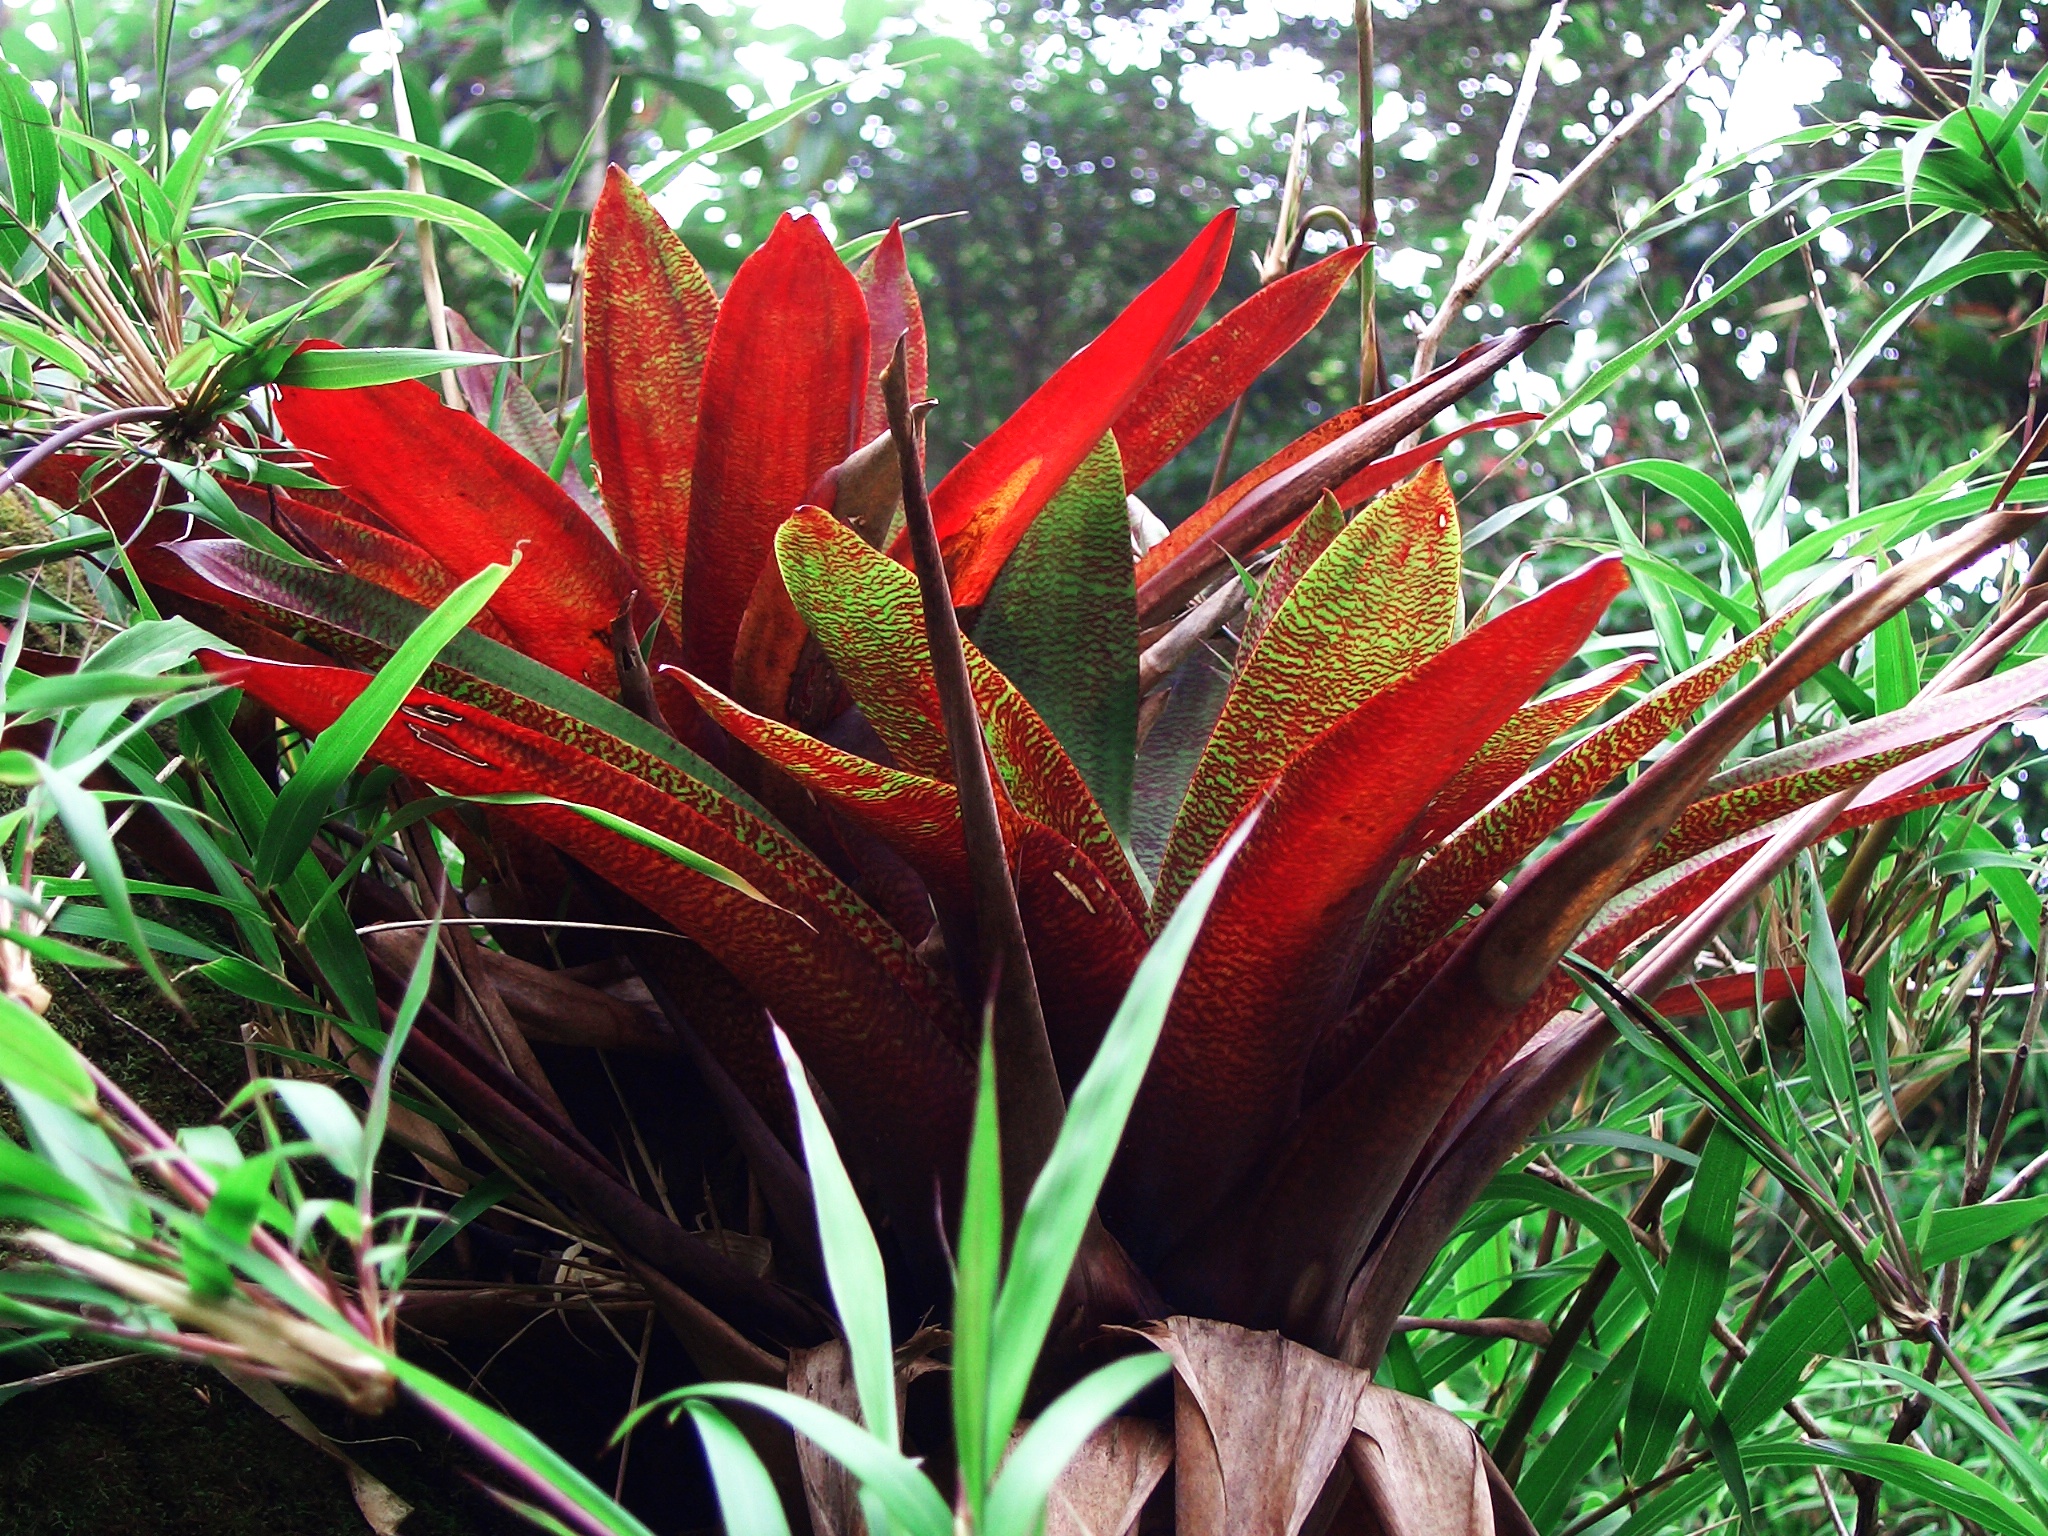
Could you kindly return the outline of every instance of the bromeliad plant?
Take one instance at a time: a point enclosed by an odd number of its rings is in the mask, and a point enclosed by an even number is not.
[[[1974,789],[1927,787],[2048,688],[2048,660],[1995,673],[2036,610],[2022,602],[1915,705],[1729,765],[1792,692],[1924,592],[2033,524],[2001,504],[1828,608],[1791,609],[1539,759],[1639,681],[1633,658],[1543,689],[1574,660],[1626,578],[1606,559],[1481,622],[1463,612],[1459,519],[1433,443],[1400,446],[1536,339],[1516,330],[1333,420],[1241,478],[1134,559],[1130,495],[1319,318],[1359,261],[1356,247],[1276,283],[1183,346],[1229,255],[1228,215],[926,495],[916,402],[924,386],[918,300],[895,232],[851,271],[809,218],[785,220],[720,295],[628,179],[614,171],[593,218],[583,313],[591,446],[610,532],[535,465],[418,383],[277,394],[276,431],[332,490],[227,488],[283,549],[202,537],[160,514],[153,470],[53,457],[36,488],[115,527],[147,597],[233,642],[201,661],[247,700],[240,722],[193,710],[194,745],[233,765],[216,812],[242,846],[201,874],[279,919],[270,987],[304,996],[352,1031],[376,1030],[408,972],[406,885],[445,918],[608,932],[662,1011],[658,1025],[577,977],[456,940],[452,990],[422,1006],[408,1065],[644,1284],[708,1374],[818,1387],[795,1363],[830,1332],[816,1234],[826,1200],[792,1158],[806,1094],[789,1097],[771,1031],[785,1030],[834,1115],[855,1184],[883,1227],[898,1306],[943,1305],[976,1097],[972,1020],[991,996],[1007,1190],[1032,1189],[1148,947],[1236,835],[1077,1257],[1039,1388],[1069,1381],[1108,1328],[1176,1315],[1177,1441],[1185,1529],[1201,1529],[1203,1499],[1309,1509],[1368,1413],[1360,1395],[1412,1287],[1472,1199],[1605,1042],[1594,1024],[1551,1025],[1582,985],[1564,961],[1610,969],[1676,921],[1629,981],[1652,993],[1693,963],[1708,931],[1805,844]],[[754,1267],[645,1199],[573,1114],[528,1040],[684,1054],[710,1085],[748,1165],[775,1256]],[[1474,1528],[1521,1517],[1469,1442],[1439,1455],[1395,1413],[1367,1432],[1434,1489],[1461,1478]],[[279,797],[250,708],[273,712],[314,743]],[[1764,971],[1680,992],[1666,1006],[1787,995],[1794,978]],[[1916,1328],[1928,1307],[1909,1266],[1886,1291],[1893,1323]],[[1337,1411],[1306,1441],[1287,1428],[1303,1395]],[[359,924],[392,928],[352,952],[343,902]],[[1249,1399],[1261,1413],[1225,1432],[1217,1414]]]

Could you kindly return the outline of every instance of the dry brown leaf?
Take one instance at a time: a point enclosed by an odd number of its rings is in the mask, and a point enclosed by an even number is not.
[[[1386,1536],[1532,1536],[1534,1529],[1489,1461],[1470,1427],[1452,1414],[1420,1398],[1368,1384],[1360,1399],[1346,1458],[1370,1517],[1359,1530]]]
[[[850,1471],[803,1436],[797,1436],[796,1451],[814,1536],[866,1536],[857,1496],[857,1482]],[[862,1420],[848,1352],[843,1340],[832,1340],[815,1348],[791,1350],[788,1361],[787,1391],[818,1403],[858,1423]]]
[[[1173,1442],[1166,1430],[1148,1420],[1115,1417],[1099,1427],[1055,1481],[1048,1500],[1045,1536],[1127,1536],[1135,1527],[1144,1506],[1173,1461]]]
[[[1297,1536],[1352,1433],[1359,1399],[1369,1380],[1364,1374],[1273,1333],[1259,1333],[1219,1322],[1177,1316],[1145,1332],[1175,1360],[1176,1529],[1190,1536]]]
[[[1273,1333],[1258,1333],[1223,1323],[1177,1316],[1145,1333],[1173,1357],[1176,1369],[1176,1528],[1181,1536],[1297,1536],[1343,1456],[1355,1486],[1343,1503],[1345,1536],[1535,1536],[1534,1530],[1467,1424],[1428,1401],[1372,1385],[1369,1375]]]

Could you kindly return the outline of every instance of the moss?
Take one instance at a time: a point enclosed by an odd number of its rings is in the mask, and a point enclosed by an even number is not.
[[[126,1536],[364,1536],[370,1528],[356,1508],[342,1466],[280,1425],[212,1370],[143,1359],[0,1401],[0,1536],[67,1536],[73,1532]],[[67,973],[48,966],[38,968],[52,994],[51,1021],[168,1128],[208,1122],[245,1079],[239,1027],[247,1005],[203,983],[180,987],[190,1013],[182,1018],[139,973]],[[416,1508],[404,1525],[405,1536],[490,1536],[530,1528],[500,1510],[463,1476],[470,1460],[432,1424],[402,1408],[376,1421],[354,1419],[336,1407],[296,1392],[293,1400],[333,1439]],[[58,1364],[91,1358],[99,1351],[84,1344],[52,1347]],[[149,915],[190,923],[191,914],[154,910]]]
[[[0,1405],[0,1532],[7,1536],[69,1536],[73,1533],[131,1536],[365,1536],[369,1528],[356,1508],[342,1467],[287,1430],[212,1371],[149,1359],[34,1391]],[[336,1439],[382,1441],[348,1447],[354,1458],[416,1507],[403,1526],[406,1536],[493,1535],[519,1528],[458,1476],[452,1451],[435,1432],[400,1413],[376,1422],[357,1421],[302,1403]]]

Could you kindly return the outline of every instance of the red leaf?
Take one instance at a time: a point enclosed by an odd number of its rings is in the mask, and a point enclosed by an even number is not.
[[[606,632],[632,590],[625,565],[594,523],[556,483],[467,413],[446,408],[422,382],[408,382],[346,390],[280,389],[277,416],[292,443],[311,457],[316,471],[361,502],[404,538],[422,548],[460,580],[521,550],[521,561],[489,606],[522,651],[602,692],[614,693],[617,684]]]
[[[1259,821],[1223,882],[1176,994],[1114,1177],[1113,1203],[1119,1235],[1153,1255],[1193,1225],[1250,1166],[1298,1108],[1306,1059],[1316,1036],[1347,1002],[1361,925],[1410,827],[1447,780],[1582,643],[1627,578],[1620,560],[1599,561],[1475,630],[1368,699],[1296,756],[1273,784]]]
[[[940,482],[930,496],[934,522],[946,548],[955,606],[978,606],[1026,527],[1122,413],[1199,314],[1221,279],[1234,231],[1234,209],[1218,215],[1164,274],[1147,287],[1102,333],[1065,364]]]
[[[880,374],[877,361],[889,358],[899,337],[905,340],[907,385],[911,402],[922,401],[928,394],[927,338],[919,299],[909,272],[900,224],[892,223],[889,232],[855,272],[868,310],[870,374]],[[865,402],[856,441],[866,443],[888,429],[885,402],[873,376],[865,381]]]
[[[684,665],[719,688],[730,685],[735,639],[778,527],[805,499],[813,484],[848,456],[867,383],[869,321],[859,286],[813,216],[778,218],[767,242],[741,264],[724,298],[712,335],[704,373],[682,612]]]
[[[1794,615],[1788,613],[1724,653],[1661,685],[1616,718],[1593,731],[1448,839],[1396,898],[1375,939],[1369,968],[1385,975],[1434,942],[1468,907],[1624,770],[1645,755],[1740,671]]]
[[[1806,966],[1774,967],[1763,973],[1759,1000],[1759,978],[1753,973],[1722,976],[1669,988],[1653,999],[1651,1005],[1661,1016],[1672,1019],[1706,1014],[1709,1007],[1724,1013],[1752,1010],[1803,994],[1807,970]],[[1863,975],[1846,971],[1843,978],[1849,995],[1861,1000],[1866,995]]]
[[[678,633],[703,375],[719,304],[711,283],[685,246],[624,171],[613,164],[591,219],[584,291],[585,369],[591,449],[604,499],[634,578]]]
[[[1534,342],[1546,327],[1525,326],[1471,348],[1415,383],[1340,415],[1260,466],[1210,502],[1146,554],[1138,568],[1140,623],[1152,625],[1170,614],[1225,566],[1226,553],[1241,559],[1281,535],[1307,513],[1323,492],[1348,480],[1392,450],[1400,440],[1479,387]]]
[[[1348,246],[1307,268],[1269,284],[1169,357],[1114,423],[1128,490],[1134,490],[1173,457],[1318,322],[1364,258],[1367,246]]]
[[[973,1078],[966,1058],[941,1020],[958,1029],[958,1019],[905,944],[806,853],[725,799],[644,756],[628,753],[646,776],[444,696],[417,689],[371,748],[371,757],[456,794],[539,793],[607,810],[701,852],[743,876],[780,906],[766,906],[568,810],[553,806],[499,807],[502,814],[569,854],[665,918],[735,974],[790,1032],[874,1167],[890,1171],[898,1211],[929,1212],[934,1177],[952,1187],[961,1165]],[[202,663],[306,731],[325,729],[368,683],[367,674],[336,668],[292,667],[202,652]]]
[[[1581,722],[1640,674],[1648,658],[1624,658],[1577,680],[1560,691],[1521,710],[1463,766],[1431,806],[1427,816],[1405,851],[1418,855],[1490,803],[1524,773],[1539,754],[1566,731]]]

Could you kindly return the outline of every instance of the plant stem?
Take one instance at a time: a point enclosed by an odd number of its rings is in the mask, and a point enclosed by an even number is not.
[[[882,383],[902,480],[906,525],[917,574],[933,670],[960,799],[963,834],[971,874],[983,984],[996,993],[994,1036],[1004,1152],[1006,1200],[1019,1209],[1056,1137],[1065,1112],[1005,848],[994,782],[939,541],[928,500],[915,439],[913,402],[909,401],[905,341],[900,336]]]
[[[172,408],[161,406],[131,406],[101,412],[58,430],[31,448],[0,476],[0,496],[14,489],[24,477],[46,459],[97,431],[123,424],[173,419],[176,413]]]
[[[1376,161],[1373,128],[1375,101],[1376,45],[1371,0],[1354,0],[1354,17],[1357,49],[1359,132],[1359,230],[1363,241],[1370,246],[1377,237],[1375,194]],[[1373,397],[1380,368],[1376,319],[1375,257],[1369,250],[1361,269],[1361,338],[1359,400],[1362,405]]]

